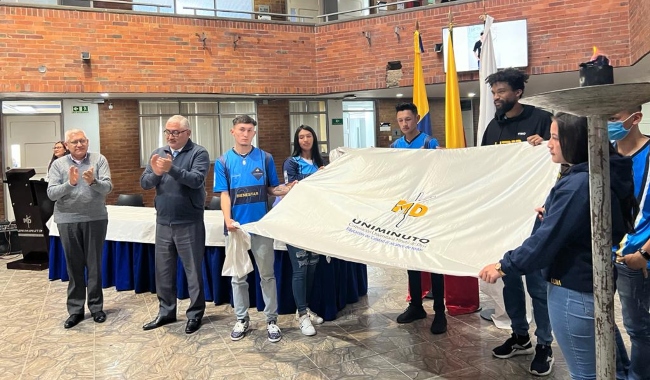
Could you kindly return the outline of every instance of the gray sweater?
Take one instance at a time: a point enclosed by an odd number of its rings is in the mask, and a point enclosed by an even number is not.
[[[58,224],[84,222],[109,219],[105,203],[106,195],[111,192],[113,186],[111,180],[109,164],[103,155],[89,152],[84,160],[79,164],[75,163],[70,154],[62,157],[53,162],[49,172],[49,181],[47,191],[48,197],[55,202],[53,220]],[[95,184],[88,185],[82,177],[83,172],[90,168],[94,167]],[[76,186],[71,185],[69,181],[69,170],[71,166],[76,166],[79,172],[79,176]]]

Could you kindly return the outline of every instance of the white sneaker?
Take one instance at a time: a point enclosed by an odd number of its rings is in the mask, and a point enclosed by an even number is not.
[[[312,322],[317,325],[321,324],[324,322],[323,318],[319,316],[314,312],[307,308],[307,313],[309,316]]]
[[[308,314],[305,314],[299,318],[299,325],[302,333],[307,336],[312,336],[316,334],[316,331],[312,324],[312,323]]]
[[[268,340],[273,343],[279,342],[282,338],[282,334],[280,328],[277,326],[275,322],[269,322],[267,325]]]
[[[236,341],[242,339],[245,335],[249,328],[249,322],[246,320],[238,320],[233,329],[231,333],[231,340]]]
[[[312,323],[318,325],[324,323],[324,322],[323,318],[319,316],[308,308],[307,307],[306,311],[309,316]],[[298,322],[300,319],[299,311],[296,311],[295,318]]]

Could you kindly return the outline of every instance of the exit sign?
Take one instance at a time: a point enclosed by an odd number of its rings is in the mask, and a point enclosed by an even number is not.
[[[87,106],[72,106],[72,113],[89,113],[89,107]]]
[[[341,118],[333,118],[332,121],[332,125],[343,125],[343,119]]]

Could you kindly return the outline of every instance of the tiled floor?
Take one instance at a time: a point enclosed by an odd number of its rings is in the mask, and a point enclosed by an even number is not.
[[[361,301],[342,310],[336,320],[317,327],[317,336],[303,337],[291,315],[280,316],[279,324],[285,334],[282,341],[275,344],[267,342],[262,313],[251,311],[253,331],[238,343],[228,339],[234,322],[233,311],[229,305],[208,305],[202,328],[192,336],[184,334],[185,316],[181,311],[179,322],[151,331],[144,332],[140,326],[157,315],[157,300],[155,294],[135,294],[131,291],[117,292],[112,288],[103,290],[108,321],[103,324],[95,324],[87,312],[85,321],[67,331],[62,325],[67,316],[65,305],[67,283],[47,281],[47,271],[39,272],[6,270],[6,260],[0,260],[0,379],[273,379],[280,378],[303,379],[429,379],[530,379],[527,368],[532,355],[501,360],[491,357],[491,349],[500,344],[509,336],[509,331],[500,330],[474,314],[448,318],[450,327],[446,334],[433,336],[428,330],[433,316],[409,325],[398,325],[394,320],[405,306],[406,275],[404,271],[369,267],[369,293]],[[549,379],[569,379],[565,364],[555,345],[556,366]],[[179,311],[187,307],[187,301],[180,301]],[[426,308],[431,311],[431,301],[427,301]]]

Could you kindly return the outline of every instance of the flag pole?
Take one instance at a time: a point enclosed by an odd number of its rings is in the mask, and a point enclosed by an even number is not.
[[[449,22],[449,31],[451,35],[452,33],[452,39],[453,37],[453,17],[452,10],[450,9],[448,14]]]

